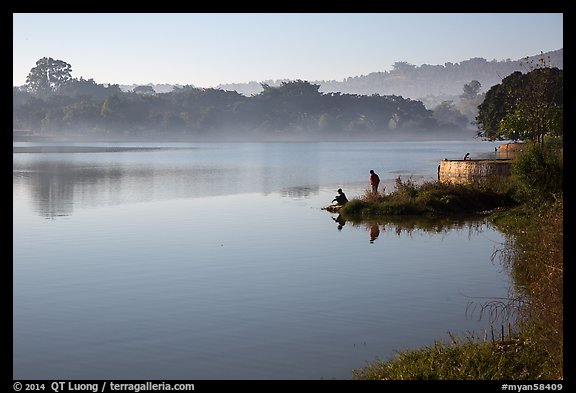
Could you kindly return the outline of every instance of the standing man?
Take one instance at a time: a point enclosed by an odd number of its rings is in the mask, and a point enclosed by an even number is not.
[[[379,176],[373,171],[375,170],[370,170],[370,183],[372,187],[372,192],[377,193],[379,184],[380,182]]]

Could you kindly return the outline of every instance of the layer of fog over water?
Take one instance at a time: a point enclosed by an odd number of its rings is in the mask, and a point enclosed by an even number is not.
[[[309,143],[63,143],[42,152],[16,154],[33,143],[15,143],[13,158],[13,378],[23,379],[349,379],[353,370],[378,357],[384,360],[399,350],[432,344],[434,340],[490,329],[490,317],[469,312],[469,302],[507,296],[511,279],[493,255],[505,238],[484,219],[416,223],[409,221],[357,224],[336,222],[337,215],[323,211],[340,187],[351,199],[367,190],[370,168],[380,175],[388,193],[398,176],[419,181],[437,178],[437,165],[442,158],[457,159],[470,151],[472,159],[493,156],[496,143],[476,141],[441,142]]]

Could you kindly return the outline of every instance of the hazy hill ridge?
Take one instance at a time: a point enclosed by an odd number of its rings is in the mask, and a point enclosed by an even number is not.
[[[461,94],[463,85],[473,80],[479,81],[482,86],[481,92],[486,92],[491,86],[501,83],[503,78],[516,71],[527,72],[529,62],[537,63],[539,59],[543,57],[553,66],[563,69],[563,48],[556,50],[534,55],[525,58],[513,60],[488,60],[478,57],[455,63],[448,62],[443,65],[435,65],[423,64],[418,66],[402,61],[395,62],[391,71],[374,72],[364,75],[348,77],[340,81],[334,80],[317,80],[308,82],[320,85],[319,91],[324,93],[335,92],[365,95],[379,94],[384,95],[395,95],[416,100],[422,100],[426,103],[426,97],[456,96]],[[263,91],[262,84],[266,84],[270,86],[280,86],[282,82],[289,82],[291,79],[278,79],[237,83],[219,84],[213,88],[229,91],[235,91],[246,96],[258,94]],[[161,84],[147,83],[153,87],[156,93],[163,93],[172,91],[174,87],[182,87],[182,85]],[[132,91],[139,84],[119,85],[123,91]]]
[[[413,99],[420,99],[430,96],[447,96],[460,95],[464,84],[469,83],[472,79],[480,82],[482,86],[482,92],[486,92],[490,87],[501,82],[503,78],[516,71],[526,72],[530,61],[537,63],[542,56],[553,66],[563,69],[563,48],[557,50],[531,56],[527,59],[507,60],[500,61],[494,60],[488,61],[482,58],[474,58],[457,63],[446,63],[442,65],[431,65],[425,64],[417,66],[404,62],[396,62],[391,71],[375,72],[364,75],[345,78],[341,81],[309,81],[320,86],[320,91],[325,93],[334,92],[367,95],[377,94],[384,95],[395,95]],[[261,83],[265,83],[271,86],[277,86],[289,80],[282,80],[227,84],[219,84],[216,88],[227,90],[234,90],[241,94],[249,96],[260,93],[262,89]]]

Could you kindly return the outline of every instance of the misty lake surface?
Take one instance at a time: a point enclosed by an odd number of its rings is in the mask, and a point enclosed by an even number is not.
[[[13,168],[13,379],[351,379],[352,371],[377,358],[384,360],[401,350],[433,344],[434,340],[491,329],[489,317],[471,311],[470,303],[507,296],[512,283],[507,271],[492,257],[506,239],[483,218],[451,222],[436,230],[385,223],[357,224],[336,222],[337,215],[324,211],[341,187],[349,198],[365,194],[370,168],[379,174],[388,193],[394,189],[395,179],[434,180],[440,159],[459,159],[468,151],[472,158],[485,158],[494,153],[495,143],[475,141],[335,143],[63,143],[29,153],[15,152],[39,144],[14,142]]]

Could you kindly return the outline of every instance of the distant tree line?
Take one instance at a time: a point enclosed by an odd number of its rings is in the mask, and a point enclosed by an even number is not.
[[[470,123],[452,101],[446,102],[435,111],[426,109],[422,102],[394,95],[367,95],[319,92],[320,86],[303,80],[288,81],[274,87],[263,83],[261,93],[248,97],[237,92],[213,88],[199,88],[191,86],[176,87],[168,93],[156,93],[152,86],[136,86],[130,91],[124,91],[116,84],[100,84],[91,79],[73,78],[71,64],[50,58],[41,58],[30,71],[25,87],[13,87],[13,128],[31,129],[49,134],[66,133],[116,135],[161,135],[216,136],[220,133],[233,132],[239,137],[250,134],[273,135],[296,135],[352,137],[359,135],[383,136],[417,132],[423,135],[439,131],[461,131]],[[465,84],[460,103],[467,101],[473,108],[479,99],[480,82],[473,81]]]

